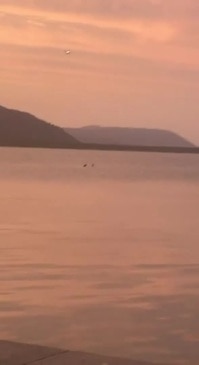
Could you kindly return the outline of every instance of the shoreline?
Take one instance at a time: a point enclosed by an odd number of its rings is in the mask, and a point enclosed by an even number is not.
[[[14,145],[0,145],[0,148],[30,148],[47,149],[76,150],[81,151],[79,150],[86,151],[84,150],[91,151],[98,151],[111,152],[109,151],[118,152],[135,152],[156,153],[160,153],[185,154],[199,154],[199,147],[167,147],[145,146],[133,146],[115,145],[93,144],[85,144],[65,146],[61,146],[57,145],[58,146],[46,145],[47,146],[41,145],[31,145],[21,144],[18,144]]]
[[[100,365],[167,365],[162,363],[154,363],[121,358],[116,357],[112,357],[100,355],[78,351],[74,351],[59,349],[52,347],[42,346],[15,342],[3,340],[0,340],[0,364],[5,365],[28,365],[32,364],[37,365]]]

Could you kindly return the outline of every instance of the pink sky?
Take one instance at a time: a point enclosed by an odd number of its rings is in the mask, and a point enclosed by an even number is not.
[[[0,79],[1,105],[28,111],[46,120],[62,126],[78,126],[92,124],[170,129],[199,144],[199,0],[22,0],[0,0]],[[68,57],[63,53],[66,48],[71,48],[71,53]]]

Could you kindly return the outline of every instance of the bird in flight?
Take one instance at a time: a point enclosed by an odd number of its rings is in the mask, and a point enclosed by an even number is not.
[[[65,49],[65,54],[68,55],[72,52],[68,49],[66,51]]]

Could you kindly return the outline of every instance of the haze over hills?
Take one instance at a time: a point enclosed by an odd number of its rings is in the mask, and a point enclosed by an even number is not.
[[[64,128],[67,133],[69,133],[80,141],[84,143],[94,143],[98,144],[131,146],[168,147],[184,147],[188,148],[195,147],[193,144],[177,134],[166,130],[154,129],[136,128],[114,127],[87,126],[86,127],[76,128]]]
[[[130,151],[151,152],[194,153],[199,153],[199,148],[192,145],[192,144],[176,134],[166,131],[131,128],[92,127],[74,128],[68,128],[64,129],[39,119],[28,113],[10,109],[0,106],[0,146],[19,147],[63,148],[94,150]]]
[[[28,113],[10,109],[0,106],[0,145],[3,146],[35,147],[58,148],[70,148],[75,147],[80,144],[75,138],[66,133],[62,128],[58,127],[39,119],[32,115]]]

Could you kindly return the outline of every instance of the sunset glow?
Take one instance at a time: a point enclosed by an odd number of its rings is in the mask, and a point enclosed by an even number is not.
[[[62,126],[78,126],[91,124],[131,126],[169,129],[179,133],[199,145],[199,129],[198,125],[199,107],[199,6],[198,0],[72,0],[68,1],[62,0],[2,0],[0,4],[0,55],[1,59],[0,76],[1,105],[28,111],[46,120]],[[66,57],[65,49],[71,49],[70,57]]]

